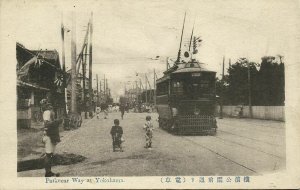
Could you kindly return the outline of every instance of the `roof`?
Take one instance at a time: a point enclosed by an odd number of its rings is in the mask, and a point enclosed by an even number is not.
[[[32,58],[32,57],[37,56],[52,66],[56,67],[56,69],[61,70],[60,65],[59,55],[57,51],[55,50],[30,50],[24,47],[25,46],[17,42],[16,44],[17,60],[20,68],[21,67],[26,63],[26,62]]]
[[[183,63],[179,64],[177,70],[171,73],[178,73],[195,72],[212,72],[214,71],[210,71],[204,67],[204,63],[201,63],[197,61],[191,61],[193,62]]]

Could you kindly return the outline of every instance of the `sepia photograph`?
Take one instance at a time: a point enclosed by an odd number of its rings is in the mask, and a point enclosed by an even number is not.
[[[291,80],[292,74],[299,73],[295,51],[297,34],[299,30],[299,1],[275,1],[191,0],[139,1],[135,0],[61,1],[0,1],[1,10],[11,8],[12,12],[6,11],[5,19],[14,14],[12,28],[14,33],[11,48],[12,62],[7,62],[13,69],[9,75],[15,94],[9,94],[13,99],[14,124],[12,134],[15,139],[14,169],[16,180],[38,180],[46,185],[67,184],[82,184],[81,188],[86,188],[85,184],[129,184],[127,179],[152,178],[162,188],[184,188],[186,184],[194,188],[202,188],[206,185],[221,185],[241,188],[250,187],[256,179],[289,172],[290,154],[294,139],[299,144],[299,134],[291,131],[296,126],[292,119],[298,120],[299,113],[292,106],[300,101],[296,92],[299,87],[296,77]],[[276,181],[271,181],[266,187],[277,188]],[[156,188],[148,183],[138,187]],[[103,188],[104,186],[89,186],[89,188]],[[1,87],[8,85],[1,79]],[[299,158],[299,151],[295,151],[295,157]],[[4,34],[12,35],[1,29]]]

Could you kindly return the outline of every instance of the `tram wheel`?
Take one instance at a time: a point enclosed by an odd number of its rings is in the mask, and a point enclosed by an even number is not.
[[[162,127],[163,129],[167,129],[167,124],[166,119],[162,119]]]

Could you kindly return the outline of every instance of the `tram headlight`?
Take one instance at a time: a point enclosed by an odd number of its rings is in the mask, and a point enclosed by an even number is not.
[[[178,115],[178,111],[177,108],[172,108],[172,114],[173,116],[177,116]]]
[[[196,108],[194,110],[194,114],[197,115],[201,114],[200,113],[200,109]]]

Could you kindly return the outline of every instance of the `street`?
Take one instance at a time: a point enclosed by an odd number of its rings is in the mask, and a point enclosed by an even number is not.
[[[60,154],[65,153],[71,153],[83,156],[87,158],[83,162],[71,165],[53,167],[53,172],[60,172],[62,177],[77,176],[167,176],[184,175],[188,176],[213,175],[260,175],[274,172],[285,169],[286,158],[285,155],[285,123],[281,122],[265,120],[228,118],[221,119],[217,119],[218,129],[216,136],[179,136],[173,135],[159,128],[157,120],[158,115],[155,113],[150,114],[142,113],[125,113],[124,120],[121,120],[119,111],[118,113],[110,113],[108,119],[103,119],[102,112],[100,120],[96,118],[84,120],[81,128],[76,130],[63,132],[61,135],[62,142],[57,145],[56,153]],[[110,129],[113,124],[113,120],[117,118],[120,120],[120,124],[123,128],[125,141],[123,144],[124,152],[112,152],[112,140],[110,134]],[[153,123],[155,128],[152,149],[144,149],[145,141],[143,126],[146,115],[151,115]],[[18,176],[36,177],[40,177],[44,176],[44,169],[33,170],[18,172]]]

